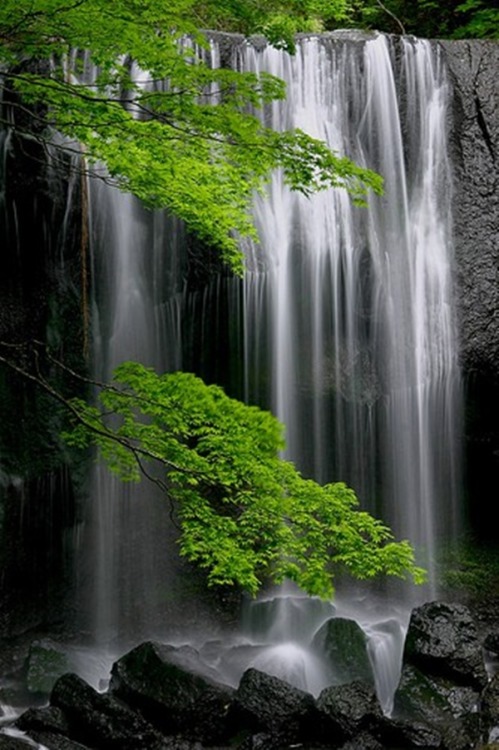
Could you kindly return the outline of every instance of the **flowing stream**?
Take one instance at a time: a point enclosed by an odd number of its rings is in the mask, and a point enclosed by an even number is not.
[[[147,213],[131,198],[99,184],[89,188],[93,275],[94,360],[97,377],[106,379],[117,363],[133,358],[160,369],[197,369],[205,378],[221,372],[231,393],[272,409],[286,425],[287,455],[305,473],[322,482],[342,480],[353,486],[363,505],[392,526],[399,537],[410,538],[429,573],[429,595],[435,594],[434,553],[443,532],[452,538],[459,525],[461,388],[452,297],[451,173],[446,142],[448,85],[438,48],[425,41],[335,34],[319,38],[302,38],[293,59],[281,51],[244,44],[233,46],[233,64],[244,70],[268,71],[286,80],[289,98],[268,109],[265,119],[276,128],[299,127],[383,175],[386,189],[383,198],[369,197],[367,208],[354,207],[345,191],[331,190],[308,199],[290,193],[277,173],[265,197],[255,200],[255,215],[262,243],[248,249],[245,281],[219,277],[198,290],[189,289],[181,228],[159,213]],[[104,643],[168,630],[171,613],[179,608],[171,592],[181,589],[172,561],[176,554],[164,502],[151,488],[120,485],[101,467],[93,474],[88,563],[93,587],[86,594],[93,630]],[[246,666],[257,664],[317,693],[328,679],[310,647],[316,631],[329,617],[342,613],[359,621],[365,631],[377,688],[386,709],[396,683],[409,603],[392,611],[364,592],[361,598],[342,597],[337,609],[292,593],[267,598],[264,626],[249,618],[233,649],[215,648],[205,658],[229,681],[236,681]]]

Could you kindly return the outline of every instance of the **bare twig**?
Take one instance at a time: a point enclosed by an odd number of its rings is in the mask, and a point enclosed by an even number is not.
[[[377,3],[383,11],[387,13],[389,16],[393,18],[396,23],[397,23],[401,30],[402,35],[406,35],[405,27],[404,27],[402,23],[396,15],[385,6],[381,0],[376,0]]]

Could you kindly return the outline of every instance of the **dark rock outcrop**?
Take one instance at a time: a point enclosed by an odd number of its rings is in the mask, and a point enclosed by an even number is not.
[[[95,748],[105,750],[135,750],[139,747],[145,750],[164,750],[165,745],[161,736],[143,717],[110,694],[100,694],[75,674],[66,674],[56,682],[51,695],[51,706],[61,709],[69,724],[69,737]],[[52,724],[53,715],[49,719]],[[26,725],[26,716],[23,723]]]
[[[68,719],[62,709],[55,706],[49,706],[42,708],[30,708],[17,719],[16,725],[20,730],[30,732],[37,731],[46,732],[50,732],[63,735],[69,733],[70,727]]]
[[[1,734],[0,735],[0,750],[27,750],[33,747],[32,743],[17,737]]]
[[[466,750],[475,746],[478,736],[478,707],[481,690],[487,682],[481,647],[474,622],[467,607],[439,602],[430,602],[413,610],[406,639],[401,677],[394,699],[394,715],[412,724],[426,725],[429,731],[441,735],[443,748],[450,750]],[[434,742],[430,747],[440,747],[436,735]]]
[[[59,708],[54,706],[49,706],[41,709],[34,708],[28,709],[16,722],[16,726],[21,730],[27,732],[30,738],[52,750],[86,750],[86,746],[68,738],[71,731],[70,722],[63,711]]]
[[[429,750],[433,748],[442,748],[442,737],[439,731],[423,723],[415,721],[407,721],[399,719],[386,719],[381,723],[380,734],[384,747],[395,748],[425,748],[425,750]]]
[[[359,681],[355,681],[350,684],[325,688],[320,694],[317,700],[317,707],[320,718],[319,722],[321,738],[324,742],[339,739],[349,740],[364,732],[377,731],[383,717],[382,711],[376,695],[372,687],[368,684]]]
[[[487,676],[484,665],[482,649],[478,636],[475,623],[468,608],[463,605],[438,602],[429,602],[412,611],[404,649],[404,664],[412,665],[427,674],[450,679],[459,685],[468,686],[477,689],[483,688],[487,682]]]
[[[230,723],[234,733],[241,730],[249,732],[254,735],[263,733],[279,737],[284,740],[299,742],[314,735],[317,718],[315,702],[311,695],[277,678],[250,667],[243,675],[233,701],[230,712]]]
[[[211,677],[202,675],[203,666],[195,650],[187,647],[179,649],[172,646],[147,642],[140,645],[117,661],[113,666],[110,687],[111,694],[136,707],[158,730],[170,735],[181,733],[188,738],[212,744],[221,743],[227,732],[227,714],[234,690],[217,682]]]

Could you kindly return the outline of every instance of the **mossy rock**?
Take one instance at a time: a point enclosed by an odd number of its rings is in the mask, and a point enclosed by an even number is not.
[[[312,645],[315,652],[327,661],[332,684],[343,684],[358,680],[374,683],[373,672],[367,649],[367,636],[357,622],[346,618],[334,617],[325,622],[323,626],[315,634]]]
[[[58,678],[69,671],[68,657],[60,645],[49,640],[40,640],[32,642],[28,658],[27,683],[28,690],[32,693],[44,694],[48,695],[51,691]]]

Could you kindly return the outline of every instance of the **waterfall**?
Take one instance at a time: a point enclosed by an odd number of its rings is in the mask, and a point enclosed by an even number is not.
[[[177,369],[181,366],[181,353],[178,338],[178,267],[182,265],[180,253],[184,234],[175,221],[158,212],[146,212],[136,199],[104,184],[90,180],[89,220],[94,297],[93,302],[93,357],[95,378],[102,382],[109,381],[115,367],[124,361],[135,360],[161,371]],[[90,550],[89,561],[91,586],[86,594],[88,607],[92,615],[89,625],[99,640],[105,643],[148,635],[159,626],[169,594],[175,587],[172,558],[176,553],[167,501],[154,485],[144,481],[138,485],[123,483],[99,463],[94,470],[91,485]]]
[[[451,172],[446,148],[447,80],[438,49],[426,41],[334,35],[299,40],[296,56],[246,43],[233,47],[234,65],[246,70],[271,72],[287,81],[288,98],[269,107],[264,117],[275,129],[299,127],[385,177],[384,197],[369,197],[367,207],[354,207],[345,191],[330,190],[308,199],[291,193],[276,173],[265,197],[256,197],[254,211],[261,242],[248,248],[245,280],[216,277],[203,288],[190,289],[180,226],[159,212],[147,212],[133,199],[99,183],[90,187],[90,228],[93,281],[94,358],[96,378],[108,379],[115,364],[134,358],[163,371],[184,368],[226,385],[232,394],[273,410],[286,426],[287,454],[305,474],[322,482],[344,480],[356,490],[362,505],[392,526],[398,537],[409,538],[429,571],[431,591],[435,590],[433,559],[438,539],[457,530],[460,480],[460,383],[452,293]],[[158,632],[176,609],[175,551],[165,502],[153,488],[124,486],[99,466],[92,479],[88,551],[92,590],[88,606],[95,614],[92,626],[104,642]],[[275,618],[255,652],[255,633],[232,655],[216,653],[216,666],[226,663],[225,679],[234,681],[250,663],[268,667],[315,691],[327,684],[315,657],[308,652],[318,621],[314,615],[306,626],[301,615],[299,639]],[[366,631],[379,695],[388,709],[399,671],[404,613],[382,612],[364,602],[355,615]],[[285,607],[272,604],[272,613],[303,611],[300,598]]]
[[[433,582],[433,562],[436,540],[445,532],[452,534],[458,524],[459,484],[460,379],[452,298],[451,174],[446,144],[447,82],[438,50],[425,41],[401,39],[398,54],[386,37],[374,36],[360,43],[320,38],[303,39],[294,59],[270,47],[258,52],[250,45],[239,51],[239,63],[244,69],[269,71],[287,81],[287,102],[274,104],[266,116],[274,128],[297,127],[327,141],[330,147],[381,173],[385,181],[384,197],[370,197],[367,208],[354,208],[345,193],[331,190],[309,199],[291,193],[277,174],[265,199],[258,199],[254,210],[262,243],[249,254],[249,270],[244,284],[245,396],[250,401],[261,399],[258,377],[264,372],[272,373],[267,403],[286,426],[288,455],[306,473],[321,481],[344,480],[355,489],[363,505],[394,527],[396,534],[412,541]]]

